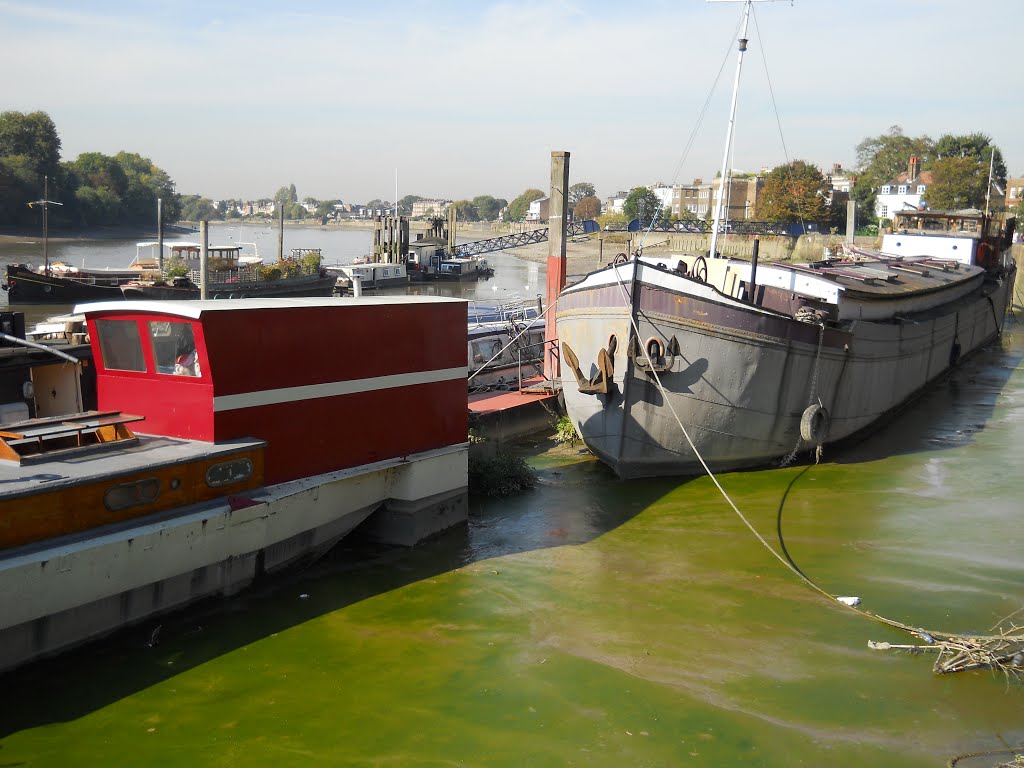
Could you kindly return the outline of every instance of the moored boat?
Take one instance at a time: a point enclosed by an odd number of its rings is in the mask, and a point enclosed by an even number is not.
[[[811,450],[847,438],[879,422],[968,354],[991,340],[1001,332],[1017,269],[1009,254],[1013,223],[981,215],[931,212],[932,221],[969,221],[974,230],[924,235],[910,255],[859,253],[855,259],[802,264],[764,263],[691,255],[623,258],[561,292],[556,317],[563,362],[562,383],[566,409],[587,445],[622,477],[696,474],[705,463],[714,471],[761,465],[800,450]],[[905,233],[882,247],[910,247]],[[941,257],[957,238],[958,260]]]
[[[207,297],[214,299],[237,298],[268,298],[329,296],[334,292],[336,278],[321,267],[321,253],[319,249],[293,249],[291,256],[271,265],[264,265],[260,259],[252,260],[244,256],[240,245],[208,246]],[[195,300],[201,297],[201,244],[172,242],[163,244],[169,253],[164,261],[165,272],[159,279],[138,280],[125,283],[119,286],[124,298],[158,300]],[[159,243],[140,243],[139,247],[159,247]]]
[[[0,671],[208,596],[234,593],[259,576],[322,553],[359,524],[381,539],[407,545],[466,519],[467,411],[464,302],[432,297],[403,297],[399,300],[321,298],[191,302],[109,302],[76,307],[87,321],[96,377],[96,407],[89,411],[10,421],[0,428]],[[346,338],[350,355],[325,354],[323,337]]]
[[[566,410],[586,445],[621,477],[689,475],[762,465],[852,437],[879,423],[963,358],[1000,334],[1017,274],[1010,252],[1015,220],[974,211],[917,211],[915,221],[896,215],[896,231],[883,239],[880,252],[851,252],[847,258],[811,263],[765,263],[720,257],[718,235],[731,229],[722,218],[739,79],[752,0],[744,0],[736,79],[708,254],[618,255],[613,263],[558,293],[556,313],[557,337],[561,352],[561,382]]]

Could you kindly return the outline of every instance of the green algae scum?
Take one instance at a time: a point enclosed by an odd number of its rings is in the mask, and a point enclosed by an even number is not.
[[[510,499],[475,503],[469,526],[409,550],[381,550],[349,542],[306,571],[207,606],[1,678],[0,766],[84,765],[567,766],[941,766],[964,754],[1024,747],[1023,685],[987,670],[940,676],[932,672],[934,657],[868,649],[868,640],[915,644],[917,639],[851,611],[808,588],[759,543],[707,479],[622,482],[584,453],[540,443],[522,449],[539,476],[536,489]],[[1024,439],[1024,328],[1010,318],[1002,341],[967,362],[879,433],[821,463],[722,475],[722,485],[761,535],[827,592],[861,597],[864,609],[911,625],[955,632],[983,633],[1024,606],[1020,494]],[[996,765],[1013,757],[1006,752],[962,760],[960,766]]]

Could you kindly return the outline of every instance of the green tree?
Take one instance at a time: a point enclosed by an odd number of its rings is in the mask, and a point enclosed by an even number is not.
[[[87,226],[112,226],[120,223],[121,199],[111,188],[85,185],[77,189],[75,195],[75,206],[82,225]]]
[[[488,195],[482,195],[473,198],[472,203],[476,210],[478,220],[485,221],[493,221],[497,219],[502,209],[507,206],[507,201],[503,199],[498,199]]]
[[[832,212],[826,200],[824,178],[818,167],[801,160],[796,160],[789,164],[776,167],[767,176],[756,207],[755,218],[764,221],[784,223],[812,222],[827,226]]]
[[[400,213],[404,215],[411,215],[413,204],[423,199],[423,197],[415,195],[406,195],[399,200],[398,205]]]
[[[457,217],[459,221],[474,222],[479,220],[479,216],[476,208],[471,200],[461,200],[452,202],[451,206],[455,209]]]
[[[196,195],[182,195],[180,199],[180,219],[187,221],[220,220],[224,218],[222,211],[210,199]]]
[[[40,111],[25,113],[13,111],[0,112],[0,158],[15,156],[26,156],[37,175],[55,175],[60,161],[61,142],[54,123],[47,113]]]
[[[601,202],[596,196],[591,195],[582,198],[576,204],[573,209],[574,217],[578,220],[596,220],[601,212]]]
[[[627,221],[638,220],[644,227],[649,226],[653,223],[667,223],[669,219],[669,210],[663,208],[660,199],[650,188],[641,186],[631,190],[623,204],[623,212]]]
[[[577,204],[586,197],[591,197],[596,196],[596,191],[594,185],[588,182],[579,182],[570,186],[568,190],[568,203],[570,208],[574,209]]]
[[[905,136],[901,127],[893,124],[886,134],[865,139],[856,146],[857,180],[851,193],[857,203],[860,210],[873,212],[875,207],[875,198],[880,187],[895,178],[906,170],[911,156],[919,156],[924,170],[934,156],[934,143],[927,135],[915,138]]]
[[[530,204],[536,200],[542,199],[546,195],[540,190],[532,188],[527,190],[513,200],[508,207],[507,219],[510,221],[520,221],[524,220]]]
[[[985,204],[988,170],[987,163],[983,163],[979,158],[954,156],[943,158],[934,162],[931,170],[932,180],[927,189],[926,195],[927,203],[931,208],[956,210],[970,207],[983,209]]]
[[[114,157],[121,169],[127,184],[121,195],[122,201],[122,216],[125,223],[142,224],[154,221],[156,216],[157,200],[161,199],[161,214],[165,223],[181,219],[181,207],[174,183],[168,174],[153,163],[150,159],[137,154],[121,151]]]
[[[1005,162],[999,149],[991,143],[991,137],[981,133],[975,133],[960,136],[944,135],[936,142],[934,150],[936,161],[943,159],[956,157],[965,158],[973,158],[983,165],[987,176],[990,159],[992,159],[993,181],[1001,186],[1005,185],[1007,171]]]

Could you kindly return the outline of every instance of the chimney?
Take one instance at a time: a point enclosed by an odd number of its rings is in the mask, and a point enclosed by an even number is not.
[[[908,168],[908,181],[912,182],[917,179],[920,171],[920,160],[918,156],[914,155],[910,157]]]

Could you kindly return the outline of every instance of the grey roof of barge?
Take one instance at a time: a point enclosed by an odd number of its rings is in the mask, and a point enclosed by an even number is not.
[[[223,311],[235,311],[257,309],[281,309],[299,307],[336,307],[386,305],[447,303],[457,302],[468,303],[464,299],[436,296],[365,296],[358,297],[261,298],[175,301],[117,301],[95,302],[77,305],[74,309],[74,314],[85,314],[107,311],[169,314],[197,320],[203,313]]]

